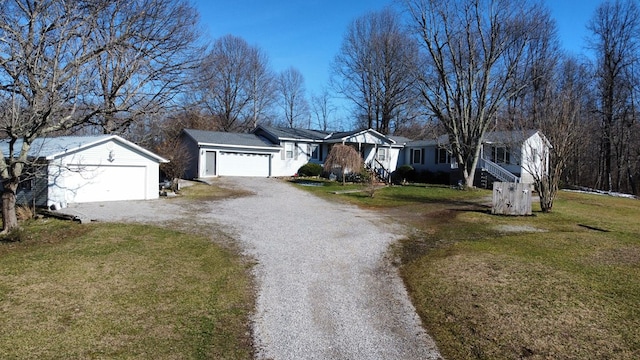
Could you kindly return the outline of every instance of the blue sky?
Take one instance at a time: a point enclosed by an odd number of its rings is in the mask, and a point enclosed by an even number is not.
[[[393,3],[388,0],[293,0],[289,1],[275,0],[195,0],[196,6],[200,13],[203,30],[211,41],[227,34],[231,34],[242,37],[251,45],[258,46],[266,52],[274,70],[281,71],[291,66],[300,70],[304,77],[308,93],[318,92],[327,82],[329,78],[330,64],[339,50],[343,36],[349,23],[358,17],[372,11],[377,11]],[[587,34],[585,26],[602,0],[545,0],[557,22],[559,35],[565,49],[577,54],[581,53],[585,44],[584,39]]]

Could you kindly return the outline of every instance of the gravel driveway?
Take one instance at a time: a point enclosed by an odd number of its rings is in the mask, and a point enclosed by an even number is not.
[[[257,358],[262,359],[440,359],[439,354],[433,341],[423,329],[397,272],[385,257],[388,247],[403,230],[380,215],[351,206],[325,201],[276,179],[250,178],[216,179],[220,185],[237,186],[251,190],[255,195],[207,203],[207,210],[199,211],[199,223],[215,223],[240,242],[243,249],[258,262],[253,271],[258,285],[257,304],[253,327]],[[123,220],[123,213],[117,206],[126,206],[128,218],[136,218],[132,211],[142,211],[144,222],[149,216],[181,215],[180,202],[148,201],[126,205],[110,204],[76,205],[69,210],[100,220]],[[169,205],[160,211],[157,206]]]

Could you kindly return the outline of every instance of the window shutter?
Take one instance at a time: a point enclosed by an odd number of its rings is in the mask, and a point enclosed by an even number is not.
[[[413,164],[414,162],[414,154],[415,150],[413,149],[411,149],[410,152],[410,164]]]
[[[420,149],[421,158],[420,160],[420,164],[424,165],[425,163],[425,149]]]
[[[298,143],[294,143],[293,151],[294,153],[294,160],[297,160],[298,158],[299,149],[299,145]]]
[[[281,143],[282,148],[281,151],[281,160],[285,160],[286,150],[286,143]]]
[[[318,147],[318,159],[319,161],[323,161],[323,155],[322,151],[323,147],[322,144],[319,144]]]
[[[435,164],[439,164],[439,148],[436,147],[435,150]]]

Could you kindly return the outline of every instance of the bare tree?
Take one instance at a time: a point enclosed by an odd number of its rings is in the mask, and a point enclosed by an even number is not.
[[[332,104],[330,95],[327,89],[323,89],[319,94],[312,95],[311,100],[311,106],[312,112],[318,126],[318,129],[325,131],[329,130],[332,126],[331,116],[335,112],[336,108]]]
[[[554,74],[545,90],[544,103],[538,106],[536,125],[547,138],[553,147],[548,154],[542,154],[533,149],[525,149],[526,165],[525,170],[531,174],[539,194],[541,208],[543,212],[551,212],[565,170],[570,161],[583,130],[581,123],[587,107],[584,94],[589,92],[589,74],[585,65],[580,65],[576,59],[568,58],[563,60],[560,66],[556,68]]]
[[[640,11],[636,1],[626,0],[604,1],[598,8],[588,27],[593,34],[591,46],[596,55],[596,77],[599,100],[597,110],[601,117],[601,133],[599,177],[597,187],[612,191],[620,191],[624,179],[623,170],[629,163],[626,158],[630,136],[630,131],[635,121],[634,91],[638,84],[637,74],[640,46]]]
[[[337,144],[332,146],[330,151],[326,158],[323,166],[324,170],[330,173],[339,170],[342,178],[343,186],[345,183],[346,173],[358,171],[362,168],[363,164],[362,158],[356,149],[350,146],[343,144]]]
[[[309,105],[305,97],[304,76],[296,69],[291,67],[281,72],[278,78],[277,87],[280,98],[280,105],[283,110],[285,123],[289,128],[300,127],[310,127],[310,121]]]
[[[195,70],[195,86],[192,92],[195,98],[195,102],[202,108],[205,113],[218,121],[218,128],[223,131],[247,131],[256,126],[260,118],[274,102],[274,77],[268,65],[266,56],[259,48],[250,46],[244,39],[231,35],[227,35],[215,41],[211,50],[204,60],[201,67]]]
[[[131,100],[146,98],[141,94],[152,95],[156,82],[150,81],[136,92],[137,83],[149,67],[140,65],[145,56],[131,57],[130,47],[135,43],[136,36],[144,36],[143,30],[152,31],[151,27],[170,21],[187,21],[183,20],[149,19],[132,23],[132,27],[119,27],[109,36],[98,36],[103,29],[98,27],[109,15],[113,16],[113,24],[124,21],[121,17],[125,13],[112,14],[113,9],[124,10],[118,1],[25,0],[5,0],[0,3],[0,104],[0,130],[9,151],[0,153],[0,176],[3,185],[2,196],[3,231],[6,232],[18,226],[15,212],[16,192],[25,168],[29,167],[33,157],[30,153],[32,143],[36,138],[44,137],[76,127],[88,124],[95,118],[123,110],[121,105],[126,104],[126,109],[133,111],[141,103]],[[104,66],[104,61],[138,68],[132,81],[121,86],[114,85],[107,88],[115,93],[114,99],[123,94],[137,94],[111,104],[106,104],[105,88],[99,85],[103,81],[131,81],[127,78],[112,77],[107,80],[95,66]],[[146,60],[151,63],[158,59],[151,56],[153,49],[146,48],[149,44],[138,43],[138,51],[148,51]],[[166,7],[183,6],[183,2],[163,2]],[[157,14],[151,9],[145,9],[144,14]],[[160,26],[157,30],[160,34],[165,28]],[[166,8],[164,14],[172,14]],[[192,14],[185,9],[185,14]]]
[[[88,87],[87,67],[109,44],[92,44],[87,37],[91,27],[86,20],[96,16],[97,9],[91,7],[82,2],[13,0],[0,2],[0,95],[2,99],[2,113],[0,128],[8,144],[8,153],[2,152],[0,156],[0,174],[3,184],[2,201],[3,233],[18,226],[15,210],[16,193],[22,174],[30,159],[29,152],[32,142],[38,137],[52,132],[69,128],[86,120],[75,105],[82,97],[81,91]]]
[[[420,85],[423,102],[428,111],[444,125],[449,136],[451,148],[467,187],[473,186],[475,170],[480,154],[482,140],[489,127],[495,122],[502,107],[518,91],[512,85],[518,73],[518,68],[538,27],[543,26],[543,22],[537,21],[544,8],[541,4],[528,1],[492,0],[456,0],[450,1],[428,0],[405,0],[415,33],[420,37],[424,52],[424,71],[420,76]]]
[[[192,157],[184,144],[180,142],[178,137],[166,138],[154,149],[158,154],[169,160],[169,162],[160,164],[160,170],[170,179],[172,191],[177,192],[179,181],[184,175],[189,163],[192,159]]]
[[[414,77],[418,59],[418,47],[414,39],[405,31],[397,14],[390,9],[386,9],[380,12],[370,13],[355,20],[349,27],[345,35],[340,51],[333,64],[334,86],[338,92],[356,105],[356,116],[362,120],[362,127],[372,128],[383,133],[389,133],[394,126],[393,122],[401,121],[407,118],[404,106],[415,97]]]
[[[249,82],[249,93],[252,99],[251,104],[251,119],[253,128],[257,127],[259,122],[268,123],[272,121],[272,115],[270,111],[277,99],[277,88],[276,77],[273,72],[269,67],[268,57],[264,52],[257,48],[252,48],[255,55],[251,58],[252,64],[250,65]]]
[[[115,0],[105,2],[105,8],[93,19],[91,37],[96,43],[112,43],[117,44],[94,59],[97,76],[94,86],[95,98],[85,99],[90,102],[83,105],[88,109],[95,109],[97,115],[90,119],[91,124],[95,125],[104,133],[121,133],[139,118],[166,110],[178,94],[182,92],[187,81],[185,76],[198,60],[203,49],[196,49],[194,43],[198,37],[196,26],[198,19],[198,12],[185,0]]]

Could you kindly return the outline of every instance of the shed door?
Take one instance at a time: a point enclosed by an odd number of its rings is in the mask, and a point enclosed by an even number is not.
[[[221,152],[218,161],[218,170],[220,176],[241,176],[264,177],[268,177],[270,174],[270,156],[266,154],[230,153],[232,152]]]
[[[146,166],[87,166],[81,168],[77,167],[73,167],[66,171],[62,186],[65,193],[65,197],[69,203],[97,202],[104,201],[133,200],[141,200],[146,198]]]

